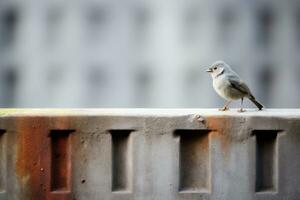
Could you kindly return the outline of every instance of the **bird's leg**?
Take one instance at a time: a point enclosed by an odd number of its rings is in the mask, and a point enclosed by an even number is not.
[[[231,102],[232,101],[227,101],[224,106],[224,107],[219,109],[219,111],[225,111],[230,109],[228,107]]]
[[[241,98],[241,108],[237,111],[240,112],[245,112],[245,110],[243,108],[243,102],[244,98]]]

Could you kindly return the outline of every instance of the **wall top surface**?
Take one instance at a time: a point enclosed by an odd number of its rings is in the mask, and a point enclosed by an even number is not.
[[[266,109],[262,111],[258,111],[255,109],[247,109],[246,112],[241,113],[237,112],[237,109],[232,109],[229,111],[222,112],[215,109],[158,109],[128,108],[110,108],[80,109],[76,108],[72,109],[43,109],[35,108],[31,109],[28,108],[24,109],[0,109],[0,117],[39,116],[103,116],[140,116],[159,117],[180,116],[193,115],[210,116],[214,116],[245,117],[300,117],[300,109]]]

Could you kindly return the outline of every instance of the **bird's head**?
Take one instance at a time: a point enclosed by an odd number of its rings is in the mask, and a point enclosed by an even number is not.
[[[217,77],[221,75],[225,72],[227,71],[225,70],[230,70],[229,64],[228,66],[224,61],[217,61],[213,63],[206,71],[206,72],[210,73],[213,78]]]

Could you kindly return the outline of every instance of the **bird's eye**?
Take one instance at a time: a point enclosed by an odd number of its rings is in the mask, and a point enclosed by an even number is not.
[[[215,70],[217,70],[217,67],[212,68]]]

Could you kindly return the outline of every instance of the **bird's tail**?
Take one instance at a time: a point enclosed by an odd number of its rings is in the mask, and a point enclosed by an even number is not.
[[[257,106],[259,110],[263,110],[262,109],[264,106],[256,100],[254,96],[250,96],[249,99]]]

